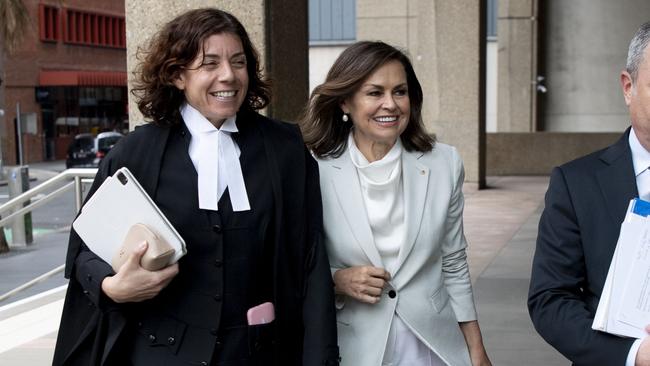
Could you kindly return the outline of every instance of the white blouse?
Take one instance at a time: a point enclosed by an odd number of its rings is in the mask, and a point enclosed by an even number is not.
[[[404,219],[404,203],[401,162],[402,146],[399,139],[388,153],[380,160],[369,163],[357,147],[351,133],[348,140],[349,151],[352,163],[357,170],[366,211],[372,231],[375,243],[387,271],[393,273],[396,269],[398,262],[399,251],[406,239],[406,225]]]
[[[404,218],[404,190],[402,181],[402,153],[403,149],[400,138],[382,159],[370,163],[360,151],[355,143],[351,132],[348,138],[348,149],[352,162],[356,168],[366,210],[375,244],[386,270],[391,274],[395,272],[398,262],[399,252],[406,240],[406,224]],[[382,364],[384,366],[441,366],[446,364],[417,337],[400,318],[396,313],[392,320]]]

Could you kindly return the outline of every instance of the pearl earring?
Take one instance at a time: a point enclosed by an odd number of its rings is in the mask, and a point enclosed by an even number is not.
[[[342,116],[342,121],[344,122],[348,122],[349,120],[348,114],[344,113]]]

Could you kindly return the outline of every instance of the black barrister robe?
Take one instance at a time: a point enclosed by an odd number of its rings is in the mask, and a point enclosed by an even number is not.
[[[298,129],[294,126],[271,120],[253,112],[239,112],[238,121],[256,129],[263,140],[263,148],[268,164],[269,187],[273,196],[272,249],[272,287],[272,299],[276,307],[276,318],[271,337],[273,360],[264,360],[263,365],[310,365],[337,364],[336,330],[332,283],[325,250],[321,242],[322,219],[317,165],[303,146]],[[72,231],[66,265],[66,275],[70,281],[59,332],[54,360],[54,365],[124,364],[123,354],[128,354],[132,345],[134,310],[137,304],[115,304],[101,292],[101,282],[105,276],[113,274],[110,267],[87,250],[77,235]],[[128,135],[113,149],[102,163],[89,195],[93,193],[105,179],[122,166],[128,167],[151,197],[156,197],[163,157],[169,146],[171,132],[174,128],[145,125]],[[182,342],[192,342],[191,338]]]

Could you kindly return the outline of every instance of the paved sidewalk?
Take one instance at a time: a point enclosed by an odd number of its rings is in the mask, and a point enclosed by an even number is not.
[[[567,361],[543,341],[535,332],[529,319],[525,304],[538,220],[543,204],[543,196],[548,183],[548,177],[489,177],[488,181],[489,189],[479,191],[470,189],[466,190],[465,231],[470,244],[469,259],[480,322],[488,352],[495,366],[542,366],[569,365]],[[56,312],[58,302],[63,298],[63,291],[59,290],[30,304],[25,304],[4,312],[0,302],[0,364],[8,366],[29,365],[50,365],[57,331],[47,333],[47,326],[36,339],[2,352],[3,323],[20,314],[35,309],[32,313]],[[2,270],[23,255],[16,255],[12,257],[0,257],[0,278],[2,278]],[[39,243],[34,253],[42,253],[55,259],[54,253],[47,254],[47,245]],[[65,243],[52,243],[51,247],[65,248]],[[2,313],[12,313],[3,318]]]
[[[543,206],[543,197],[548,184],[548,177],[499,177],[488,180],[489,189],[467,194],[465,221],[466,235],[470,244],[470,268],[474,281],[475,299],[485,344],[492,363],[496,366],[558,366],[571,364],[567,360],[546,343],[535,331],[529,317],[526,304],[532,259],[534,253],[538,222]]]

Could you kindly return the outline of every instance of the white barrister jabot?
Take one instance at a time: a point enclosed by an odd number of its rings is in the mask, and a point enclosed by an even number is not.
[[[227,187],[229,188],[229,193],[233,211],[245,211],[250,210],[250,206],[239,159],[241,152],[239,148],[232,138],[231,134],[238,132],[236,124],[236,116],[228,117],[219,130],[197,110],[186,102],[181,108],[181,114],[186,125],[192,136],[189,148],[189,154],[198,174],[198,188],[199,208],[218,211],[218,202]]]

